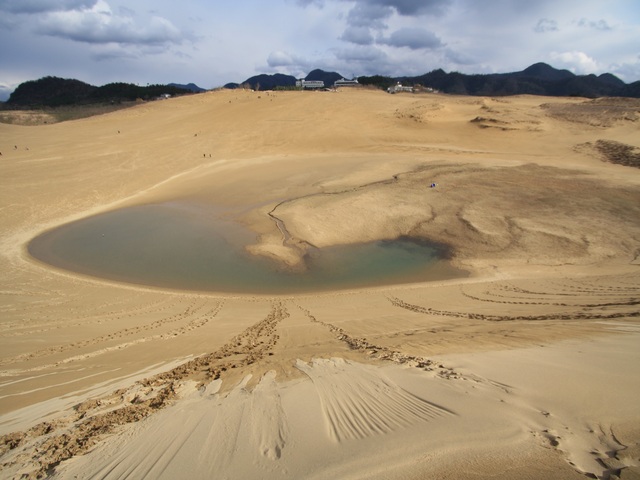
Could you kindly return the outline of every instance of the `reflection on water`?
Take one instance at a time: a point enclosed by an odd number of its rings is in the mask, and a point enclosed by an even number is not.
[[[311,252],[307,258],[308,269],[304,272],[293,272],[282,268],[274,261],[248,254],[243,247],[256,241],[254,235],[242,226],[223,218],[212,207],[183,202],[171,202],[131,207],[98,215],[65,225],[35,238],[29,245],[29,253],[41,261],[65,269],[104,278],[146,285],[193,290],[244,293],[286,293],[353,288],[459,277],[462,273],[439,258],[438,248],[406,239],[327,248]]]

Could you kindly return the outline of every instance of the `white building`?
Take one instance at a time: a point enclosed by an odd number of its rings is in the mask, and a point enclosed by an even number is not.
[[[413,92],[413,87],[407,86],[402,86],[400,82],[398,82],[395,86],[389,87],[388,90],[389,93],[408,92]]]
[[[348,80],[344,78],[341,79],[334,82],[334,87],[354,86],[358,86],[359,82],[355,78],[351,80]]]
[[[304,89],[313,89],[324,88],[325,86],[323,81],[309,81],[302,79],[296,81],[296,87],[300,87]]]

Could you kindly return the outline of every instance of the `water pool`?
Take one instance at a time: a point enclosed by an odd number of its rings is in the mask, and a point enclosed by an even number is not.
[[[276,261],[249,254],[244,247],[255,242],[255,234],[237,223],[225,218],[223,213],[209,206],[179,201],[129,207],[89,217],[59,227],[34,238],[28,246],[29,253],[38,260],[60,268],[97,277],[130,283],[179,289],[236,293],[281,294],[345,289],[444,279],[459,277],[465,274],[450,266],[443,256],[445,250],[435,245],[408,238],[311,250],[305,259],[307,268],[303,272],[285,269]]]

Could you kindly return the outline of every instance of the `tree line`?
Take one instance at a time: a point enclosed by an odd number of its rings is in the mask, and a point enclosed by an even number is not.
[[[53,107],[77,105],[86,105],[100,103],[118,103],[139,100],[149,100],[168,94],[173,96],[178,95],[191,94],[191,91],[173,86],[163,85],[153,85],[141,86],[122,82],[110,83],[99,87],[91,85],[76,79],[65,79],[53,76],[48,76],[40,79],[24,82],[17,87],[6,102],[6,107]]]

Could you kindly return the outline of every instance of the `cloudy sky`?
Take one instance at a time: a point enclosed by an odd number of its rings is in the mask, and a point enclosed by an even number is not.
[[[626,82],[640,81],[640,0],[199,0],[0,0],[0,100],[4,100],[19,83],[49,75],[74,78],[96,85],[119,81],[145,85],[149,83],[195,83],[206,89],[244,80],[258,73],[284,73],[302,77],[314,68],[335,71],[347,77],[377,74],[394,76],[422,74],[437,68],[468,73],[514,72],[540,61],[581,74],[611,72]]]

